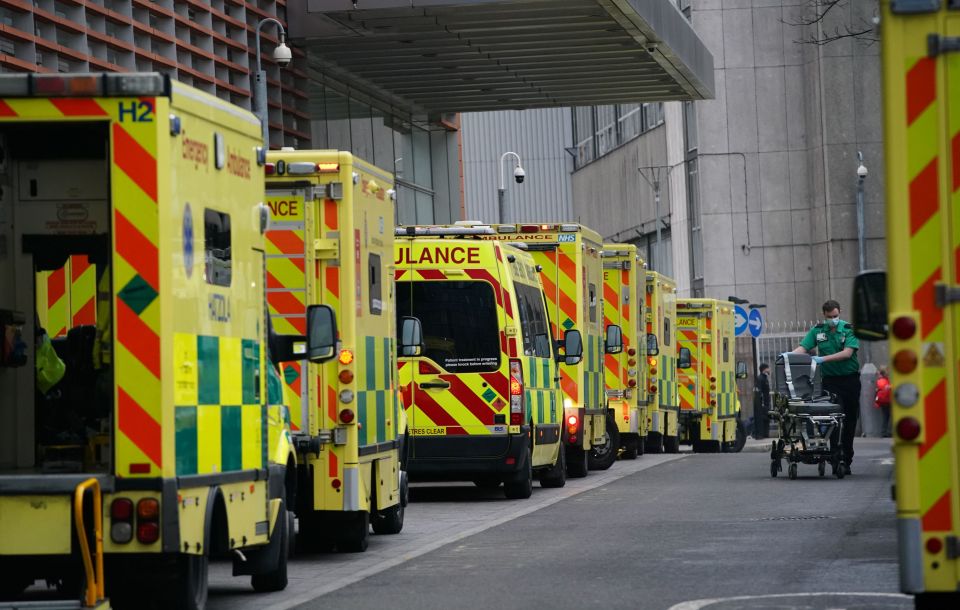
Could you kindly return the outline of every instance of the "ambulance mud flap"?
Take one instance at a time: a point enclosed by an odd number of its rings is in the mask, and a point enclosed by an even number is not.
[[[349,468],[344,468],[343,477],[343,512],[349,512],[360,511],[360,491],[359,470],[354,466]]]
[[[913,518],[899,518],[897,522],[899,556],[900,586],[901,591],[912,593],[919,593],[924,591],[924,581],[922,548],[921,523],[919,519]]]

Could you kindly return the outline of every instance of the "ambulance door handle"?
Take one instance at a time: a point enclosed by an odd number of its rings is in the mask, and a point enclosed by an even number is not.
[[[419,387],[423,389],[449,389],[451,385],[449,382],[441,380],[436,381],[424,382],[419,384]]]

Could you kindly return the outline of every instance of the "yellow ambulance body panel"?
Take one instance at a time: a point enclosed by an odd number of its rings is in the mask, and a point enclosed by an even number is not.
[[[855,332],[863,339],[875,339],[887,333],[885,323],[889,321],[892,395],[891,411],[901,591],[915,595],[916,609],[960,607],[960,421],[956,407],[960,401],[960,309],[957,286],[960,282],[960,206],[960,52],[960,9],[955,2],[881,1],[881,9],[886,187],[887,297],[889,320],[874,320],[870,330],[858,320]],[[876,304],[853,309],[870,320]]]
[[[605,354],[605,384],[608,401],[620,433],[621,457],[631,459],[644,453],[644,444],[647,433],[647,393],[644,362],[645,354],[646,327],[644,319],[645,264],[638,254],[636,245],[620,244],[604,244],[602,252],[604,284],[603,302],[605,327],[615,323],[622,328],[623,340],[623,351],[615,354]]]
[[[529,498],[533,477],[539,477],[543,487],[561,487],[566,479],[561,441],[562,405],[541,274],[532,255],[514,246],[480,239],[486,235],[461,227],[400,227],[395,251],[398,315],[418,318],[423,325],[424,347],[421,356],[400,358],[401,383],[411,427],[410,477],[422,480],[471,480],[482,486],[503,484],[509,498]]]
[[[0,218],[0,234],[10,254],[0,259],[0,320],[6,332],[21,330],[28,347],[26,361],[0,364],[0,572],[12,591],[38,578],[72,578],[77,535],[72,516],[76,492],[86,506],[100,499],[106,576],[167,600],[170,607],[198,608],[204,606],[209,555],[239,549],[247,560],[236,564],[234,573],[251,574],[257,590],[279,590],[286,585],[286,549],[291,531],[285,508],[286,467],[295,457],[282,419],[268,416],[276,395],[268,397],[264,280],[262,164],[259,121],[250,113],[156,73],[137,74],[0,75],[0,138],[5,155],[0,177],[12,218]],[[51,276],[61,272],[79,281],[95,268],[109,274],[103,305],[109,315],[78,319],[73,311],[67,321],[63,380],[42,396],[35,388],[37,353],[45,367],[53,360],[51,347],[34,347],[34,322]],[[89,303],[89,283],[71,289]],[[36,536],[7,535],[18,529]]]
[[[322,364],[310,364],[305,360],[283,365],[284,390],[290,398],[292,434],[299,453],[297,510],[307,541],[323,546],[333,544],[346,551],[363,551],[367,545],[368,521],[377,533],[400,533],[407,493],[401,453],[406,432],[404,409],[398,401],[393,260],[395,199],[394,176],[346,152],[331,150],[282,150],[268,153],[267,201],[272,219],[267,237],[267,291],[272,327],[279,333],[306,334],[306,307],[323,303],[335,311],[340,344],[338,358]]]
[[[645,317],[647,334],[655,336],[656,354],[648,352],[646,362],[649,397],[648,406],[648,420],[647,451],[654,453],[675,453],[679,451],[679,402],[676,361],[677,352],[676,337],[676,289],[674,280],[657,272],[646,271]]]
[[[678,299],[676,307],[676,332],[678,351],[677,379],[680,410],[681,442],[692,445],[695,452],[716,452],[733,449],[736,440],[738,415],[740,408],[736,385],[734,321],[733,307],[729,303],[713,299]]]

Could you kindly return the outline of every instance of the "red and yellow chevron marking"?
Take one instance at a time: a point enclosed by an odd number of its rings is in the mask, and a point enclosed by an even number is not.
[[[548,305],[551,310],[551,324],[555,339],[562,339],[563,329],[577,327],[579,320],[577,302],[577,288],[576,284],[577,270],[574,258],[562,251],[562,246],[557,249],[539,252],[531,252],[535,259],[543,268],[541,278]],[[560,365],[561,386],[564,395],[576,405],[580,402],[579,382],[566,370],[568,367]],[[570,326],[565,325],[566,320],[570,320]]]
[[[38,272],[36,279],[38,287],[37,308],[41,324],[51,338],[64,337],[71,328],[84,325],[93,325],[96,321],[96,271],[85,255],[74,255],[69,257],[62,268],[52,271]]]
[[[691,353],[691,368],[678,370],[678,389],[680,401],[680,409],[685,410],[702,410],[707,403],[702,402],[702,394],[698,401],[697,390],[698,380],[702,389],[704,380],[699,378],[699,338],[697,330],[691,329],[677,329],[678,348],[688,348]],[[691,384],[695,389],[690,389]]]
[[[924,342],[943,342],[945,337],[943,311],[935,302],[934,286],[944,278],[940,248],[944,219],[941,211],[938,137],[939,113],[937,90],[936,59],[922,57],[907,63],[906,76],[907,170],[908,184],[910,274],[913,306],[919,315],[920,338]],[[946,367],[923,366],[921,373],[921,389],[926,441],[919,447],[920,487],[920,508],[922,527],[925,532],[950,530],[952,526],[951,471],[949,441],[947,437],[947,418]]]
[[[90,264],[86,256],[75,255],[70,257],[71,290],[71,322],[73,327],[85,325],[92,325],[96,323],[96,268]]]

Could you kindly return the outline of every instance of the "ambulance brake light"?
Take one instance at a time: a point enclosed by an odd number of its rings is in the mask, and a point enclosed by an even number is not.
[[[537,233],[541,228],[537,225],[520,225],[520,233]]]
[[[916,323],[914,319],[910,317],[902,316],[895,320],[892,325],[892,334],[898,339],[903,340],[907,340],[913,337],[916,332]]]
[[[925,547],[928,553],[935,555],[941,552],[943,548],[943,543],[941,539],[934,537],[927,540]]]
[[[354,411],[350,409],[342,409],[339,413],[339,418],[342,423],[347,424],[353,423],[355,416]]]
[[[896,428],[897,436],[906,441],[913,441],[919,437],[921,430],[919,421],[913,417],[905,417],[898,421]]]
[[[269,176],[271,175],[275,175],[276,171],[276,165],[273,163],[266,163],[264,167],[265,167],[265,174]]]
[[[893,364],[896,371],[902,374],[908,374],[913,372],[918,367],[918,358],[916,353],[912,350],[903,349],[897,352],[893,358]]]
[[[524,388],[523,383],[522,368],[520,360],[514,359],[510,359],[510,400],[511,408],[510,425],[522,425],[525,418],[524,407]]]

